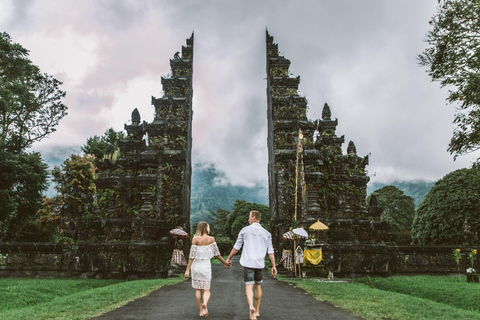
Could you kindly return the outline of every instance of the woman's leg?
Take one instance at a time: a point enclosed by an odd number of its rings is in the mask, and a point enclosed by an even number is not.
[[[199,310],[199,315],[202,316],[203,316],[202,296],[202,294],[201,289],[195,289],[195,297]]]
[[[208,302],[211,296],[211,293],[209,289],[205,289],[203,293],[203,312],[206,317],[208,314],[208,307],[207,309]]]

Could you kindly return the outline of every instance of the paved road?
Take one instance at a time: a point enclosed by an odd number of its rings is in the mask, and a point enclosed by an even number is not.
[[[361,318],[325,302],[318,301],[304,291],[286,283],[275,280],[268,275],[262,284],[263,294],[259,320],[307,319],[350,320],[357,320]],[[124,306],[96,318],[94,320],[138,320],[161,319],[177,320],[194,319],[205,319],[198,316],[198,309],[194,296],[194,290],[191,286],[190,280],[178,284],[163,287],[144,297],[131,302]],[[230,269],[226,269],[220,264],[212,264],[213,279],[211,287],[212,295],[209,304],[209,315],[207,319],[212,320],[216,319],[227,320],[248,319],[248,305],[246,301],[243,280],[243,269],[238,262],[238,255]]]

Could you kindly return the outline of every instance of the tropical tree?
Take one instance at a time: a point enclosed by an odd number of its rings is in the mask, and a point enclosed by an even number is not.
[[[108,156],[112,157],[119,152],[119,141],[125,139],[125,134],[121,131],[117,132],[112,128],[108,128],[105,132],[103,136],[99,136],[95,135],[92,137],[88,138],[86,143],[81,149],[84,154],[93,155],[99,160],[101,160]]]
[[[59,122],[67,113],[67,108],[61,101],[65,96],[65,92],[59,89],[61,82],[49,75],[41,72],[28,58],[28,50],[16,43],[12,43],[12,38],[4,31],[0,36],[0,148],[9,152],[18,153],[31,146],[34,142],[39,141],[54,131]]]
[[[412,237],[417,244],[460,244],[469,242],[480,235],[480,169],[477,165],[469,169],[460,169],[446,175],[436,183],[425,197],[416,212],[412,228]]]
[[[414,200],[412,197],[405,195],[403,191],[392,185],[388,185],[373,192],[367,199],[368,204],[373,195],[376,199],[378,207],[381,209],[380,220],[388,222],[392,229],[397,234],[396,243],[401,244],[410,244],[411,240],[410,231],[415,214],[415,205]]]
[[[454,159],[459,155],[466,154],[480,149],[480,0],[439,0],[438,12],[433,16],[430,22],[432,29],[427,33],[425,41],[429,46],[418,56],[419,64],[425,67],[432,80],[440,82],[441,87],[449,87],[448,103],[455,104],[457,110],[453,120],[456,125],[448,149],[450,153],[454,155]]]
[[[0,183],[0,239],[11,240],[26,240],[34,230],[35,212],[41,207],[43,194],[47,187],[48,167],[43,161],[39,153],[34,152],[30,153],[24,151],[35,142],[39,141],[54,131],[59,122],[66,114],[67,107],[61,102],[66,93],[59,89],[61,82],[46,74],[42,74],[39,68],[28,59],[28,51],[19,44],[13,43],[11,37],[4,32],[0,34]]]
[[[408,230],[411,228],[415,213],[415,206],[413,198],[404,194],[404,192],[391,184],[373,192],[369,197],[370,198],[372,194],[376,197],[378,205],[382,210],[380,217],[380,220],[389,222],[389,223],[395,231]]]
[[[227,223],[228,217],[230,213],[229,211],[219,208],[214,212],[210,212],[211,224],[212,233],[216,236],[228,236],[228,232],[226,228],[227,227]]]
[[[86,155],[82,156],[72,154],[70,158],[66,159],[60,167],[56,166],[52,172],[52,179],[56,184],[55,188],[60,196],[60,208],[58,211],[62,217],[69,218],[79,218],[88,214],[92,214],[96,189],[94,181],[95,177],[95,170],[94,161],[95,157]]]
[[[1,150],[0,152],[0,239],[9,240],[18,240],[24,237],[26,232],[25,227],[28,221],[35,220],[36,211],[41,208],[43,193],[47,188],[47,182],[48,176],[47,165],[43,162],[39,153],[22,153],[14,154]]]

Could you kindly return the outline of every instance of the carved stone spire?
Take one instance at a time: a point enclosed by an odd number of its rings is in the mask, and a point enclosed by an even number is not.
[[[141,117],[139,112],[137,108],[135,108],[132,113],[131,116],[132,124],[135,125],[139,125],[141,121]]]
[[[322,113],[322,120],[331,120],[331,112],[330,108],[326,102],[324,105],[324,107]]]
[[[350,141],[347,148],[347,154],[352,154],[356,155],[357,153],[356,147],[353,141]]]

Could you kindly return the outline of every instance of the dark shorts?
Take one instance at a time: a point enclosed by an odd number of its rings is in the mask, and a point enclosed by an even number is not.
[[[263,269],[257,269],[244,267],[244,281],[246,285],[248,284],[252,284],[256,283],[259,284],[263,282]]]

